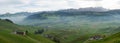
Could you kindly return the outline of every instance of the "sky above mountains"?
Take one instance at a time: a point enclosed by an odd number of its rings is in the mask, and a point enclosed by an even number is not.
[[[64,9],[75,8],[75,9],[79,8],[94,7],[102,7],[108,9],[120,9],[120,0],[0,0],[0,13],[4,13],[9,12],[13,13],[16,12],[31,12],[42,11],[46,11],[55,10]]]

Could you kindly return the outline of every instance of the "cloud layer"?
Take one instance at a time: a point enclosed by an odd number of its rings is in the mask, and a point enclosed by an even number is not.
[[[23,11],[27,12],[25,11],[30,12],[42,11],[53,10],[65,9],[74,8],[78,8],[93,7],[103,7],[109,9],[119,9],[120,7],[120,2],[119,4],[120,1],[118,0],[113,0],[115,1],[111,0],[0,0],[0,5],[1,5],[0,9],[0,13],[13,12],[11,13],[18,12],[23,12]]]

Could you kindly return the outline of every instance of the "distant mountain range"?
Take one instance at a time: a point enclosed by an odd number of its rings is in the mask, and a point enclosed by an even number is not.
[[[120,10],[119,9],[115,10],[110,10],[100,7],[90,7],[88,8],[71,9],[67,9],[55,11],[49,11],[37,12],[31,13],[27,12],[23,12],[12,14],[8,13],[6,14],[0,15],[0,18],[9,19],[10,19],[16,23],[19,24],[31,24],[29,25],[34,24],[39,24],[37,25],[41,24],[45,24],[43,23],[47,24],[51,23],[50,24],[54,23],[52,24],[56,23],[54,24],[59,23],[71,22],[73,18],[75,20],[73,21],[78,21],[79,20],[84,21],[82,20],[89,21],[93,21],[97,22],[98,20],[98,22],[105,21],[112,21],[114,20],[112,19],[117,20],[120,18],[117,16],[120,16]]]
[[[77,15],[77,14],[80,15],[80,13],[87,13],[87,12],[118,12],[118,11],[120,12],[120,10],[109,10],[109,9],[106,9],[101,7],[88,7],[88,8],[79,8],[79,9],[64,9],[64,10],[58,10],[58,11],[42,11],[42,12],[34,12],[34,13],[30,13],[30,12],[18,12],[18,13],[11,14],[11,13],[2,14],[2,15],[0,15],[0,17],[4,17],[7,16],[8,17],[8,16],[18,16],[19,15],[19,16],[23,16],[23,15],[32,15],[32,14],[35,15],[35,14],[40,14],[40,15],[43,15],[43,14],[49,14],[49,15]],[[79,13],[79,14],[78,13]]]
[[[33,13],[25,12],[19,12],[14,14],[8,13],[7,13],[0,15],[0,17],[7,17],[18,16],[24,16],[31,15]]]
[[[63,10],[53,11],[49,11],[37,12],[32,15],[29,16],[25,19],[47,19],[48,16],[76,16],[80,15],[93,16],[103,16],[108,15],[106,16],[110,15],[108,16],[113,15],[120,14],[120,10],[111,10],[105,9],[101,7],[97,7],[93,8],[94,7],[90,7],[88,8],[73,9],[69,9]]]
[[[61,10],[60,11],[70,12],[73,11],[71,12],[76,11],[81,12],[81,11],[85,12],[83,11],[90,11],[97,12],[101,12],[108,11],[110,9],[106,9],[101,7],[87,7],[89,8],[85,8],[73,9]]]

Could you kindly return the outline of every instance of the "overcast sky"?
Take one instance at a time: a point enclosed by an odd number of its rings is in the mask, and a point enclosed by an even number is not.
[[[101,7],[109,9],[120,9],[120,0],[0,0],[0,13],[4,13],[9,12],[13,13],[16,12],[27,12],[25,11],[30,12],[42,11],[55,10],[64,9],[75,8],[79,8],[94,7]]]

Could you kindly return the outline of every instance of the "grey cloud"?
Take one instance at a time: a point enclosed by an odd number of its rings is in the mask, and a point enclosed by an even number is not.
[[[16,0],[12,0],[8,1],[0,2],[0,5],[11,5],[20,4],[24,4],[20,1]]]
[[[102,6],[106,8],[114,8],[110,6],[110,7],[106,6],[110,4],[106,4],[106,2],[108,3],[110,3],[113,1],[111,0],[112,1],[106,0],[108,1],[104,0],[4,0],[6,1],[3,0],[1,1],[1,0],[0,1],[0,6],[1,4],[0,10],[4,10],[5,11],[0,11],[1,12],[13,12],[17,10],[15,9],[19,9],[16,11],[39,11],[40,8],[41,11],[44,10],[42,11],[46,10],[50,10],[48,9],[53,10],[53,9],[57,10],[61,9],[74,8],[79,8],[92,7],[97,7],[97,4],[95,3],[99,3],[103,1],[105,1],[107,1],[102,3],[103,4],[99,6]],[[120,6],[116,6],[115,8],[118,7]],[[114,6],[116,3],[115,4],[112,3]],[[120,4],[119,1],[118,4]],[[3,3],[2,1],[4,1]]]

